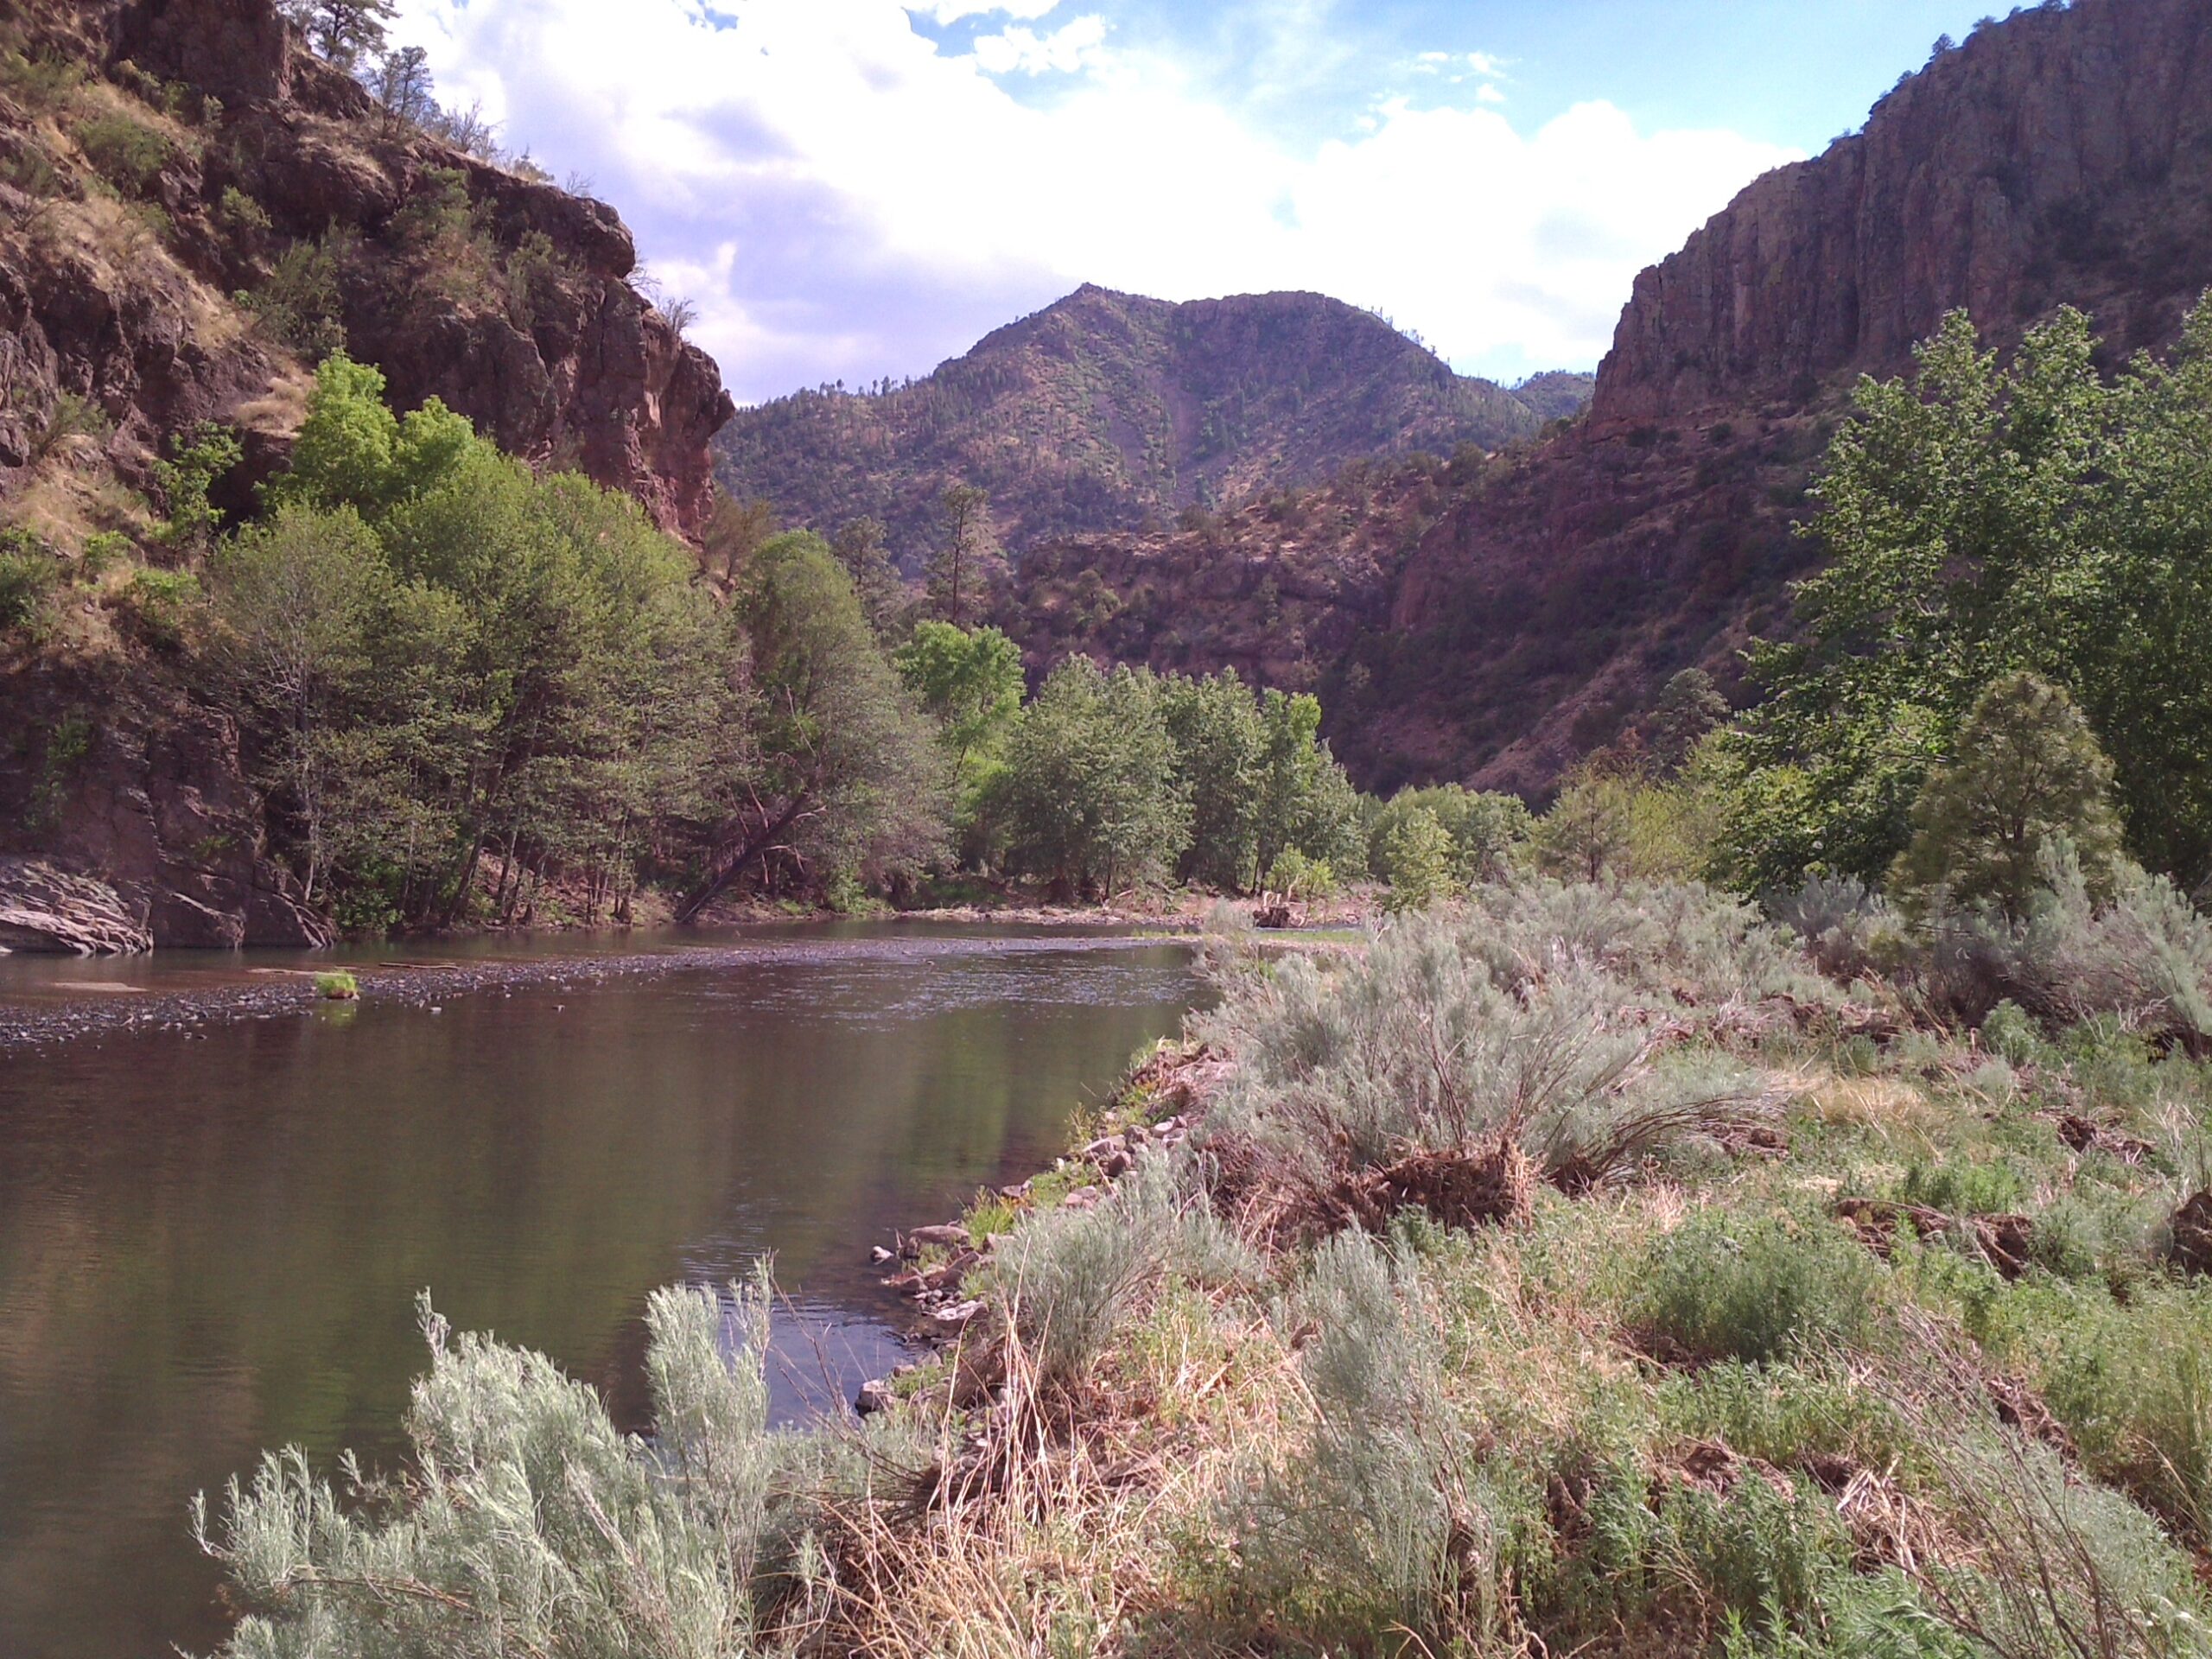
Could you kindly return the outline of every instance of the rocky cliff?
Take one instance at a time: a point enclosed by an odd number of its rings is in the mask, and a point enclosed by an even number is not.
[[[632,241],[612,208],[558,190],[527,168],[465,152],[372,101],[359,84],[308,54],[269,0],[27,0],[0,10],[0,556],[60,575],[59,628],[41,640],[10,633],[0,590],[0,891],[17,945],[83,897],[77,878],[105,883],[115,914],[162,944],[308,944],[328,936],[264,851],[259,805],[241,769],[237,730],[193,682],[189,660],[163,641],[160,606],[193,576],[191,552],[162,534],[162,460],[202,420],[237,430],[246,461],[215,486],[214,504],[235,518],[256,510],[255,486],[284,462],[317,358],[339,346],[380,366],[403,407],[438,396],[512,453],[630,492],[672,533],[695,532],[713,505],[709,441],[733,410],[715,365],[632,287]]]
[[[1302,501],[1294,525],[1251,517],[1229,526],[1246,590],[1273,601],[1209,611],[1195,602],[1219,576],[1222,548],[1199,534],[1055,550],[1046,604],[1012,603],[1007,613],[1039,664],[1071,649],[1131,654],[1185,666],[1250,664],[1324,693],[1338,753],[1370,787],[1445,776],[1541,795],[1576,758],[1610,740],[1677,669],[1700,664],[1734,685],[1747,638],[1787,632],[1789,583],[1818,560],[1818,545],[1796,534],[1811,474],[1860,372],[1897,373],[1948,310],[1964,306],[1999,346],[2064,302],[2091,310],[2113,355],[2170,343],[2185,309],[2212,282],[2212,10],[2201,0],[2079,0],[1990,23],[1897,86],[1855,134],[1816,159],[1765,175],[1634,287],[1586,416],[1570,429],[1481,469],[1433,476],[1433,491],[1378,490],[1367,476]],[[1319,537],[1345,549],[1381,546],[1386,557],[1333,559],[1326,589],[1303,581]]]
[[[1600,422],[1679,418],[1702,409],[1807,401],[1809,388],[1846,371],[1896,372],[1948,309],[1963,306],[2000,338],[2065,301],[2092,310],[2114,353],[2167,341],[2212,273],[2212,10],[2198,0],[2075,0],[1986,23],[1878,103],[1862,132],[1840,139],[1820,158],[1761,177],[1674,256],[1640,276],[1600,377],[1592,412]]]
[[[580,467],[605,485],[631,491],[672,531],[695,531],[711,505],[707,442],[732,410],[715,366],[625,282],[636,263],[630,236],[610,208],[452,149],[376,107],[359,85],[307,54],[269,0],[45,0],[16,23],[16,69],[0,78],[0,207],[13,232],[0,256],[9,413],[0,418],[0,495],[35,456],[39,424],[62,397],[87,399],[119,436],[113,457],[135,482],[162,436],[200,417],[232,422],[255,435],[258,472],[281,458],[304,362],[336,344],[384,368],[402,404],[438,395],[518,456]]]
[[[935,502],[946,484],[961,480],[989,490],[997,531],[1015,551],[1058,537],[1163,528],[1190,506],[1220,507],[1323,480],[1345,461],[1428,450],[1447,456],[1465,442],[1496,448],[1579,408],[1589,391],[1587,376],[1541,376],[1528,395],[1457,374],[1424,347],[1369,313],[1315,294],[1280,293],[1174,304],[1090,286],[1000,330],[921,381],[863,392],[809,391],[742,412],[717,440],[721,478],[734,494],[766,499],[783,520],[831,533],[850,518],[872,516],[885,524],[893,552],[911,565],[936,539]]]

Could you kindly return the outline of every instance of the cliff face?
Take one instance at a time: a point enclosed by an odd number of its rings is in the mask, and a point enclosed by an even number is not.
[[[1531,397],[1458,374],[1420,345],[1368,313],[1315,294],[1280,293],[1176,304],[1088,287],[998,332],[918,383],[865,393],[806,392],[741,413],[717,441],[721,479],[734,494],[766,499],[784,519],[830,533],[855,517],[872,516],[886,524],[893,552],[911,563],[934,543],[936,499],[948,483],[963,481],[988,489],[999,534],[1017,551],[1057,537],[1160,528],[1191,505],[1212,506],[1321,480],[1345,461],[1425,449],[1447,455],[1465,442],[1491,448],[1535,434],[1547,419],[1581,406],[1587,377],[1546,376]]]
[[[2185,310],[2212,283],[2212,9],[2202,0],[2079,0],[1985,27],[1882,100],[1862,133],[1754,182],[1675,254],[1637,279],[1585,419],[1535,448],[1440,485],[1440,498],[1415,513],[1364,480],[1318,493],[1289,526],[1252,518],[1234,525],[1236,565],[1255,593],[1273,565],[1310,599],[1192,614],[1179,599],[1205,593],[1222,550],[1200,536],[1054,550],[1047,601],[1009,607],[1038,663],[1074,649],[1184,665],[1249,664],[1323,693],[1338,753],[1370,787],[1443,776],[1540,795],[1577,759],[1611,738],[1673,672],[1699,664],[1733,684],[1747,638],[1789,631],[1789,583],[1817,563],[1819,546],[1793,532],[1808,512],[1805,488],[1860,372],[1896,374],[1948,310],[1964,306],[1999,347],[2064,302],[2091,310],[2112,355],[2170,344]],[[1335,562],[1341,580],[1325,588],[1296,582],[1313,550],[1310,524],[1346,546],[1380,543],[1390,557]],[[1181,611],[1183,620],[1147,629],[1136,619]],[[1388,536],[1357,527],[1380,511]]]
[[[2120,353],[2166,341],[2212,271],[2212,12],[2199,0],[2079,0],[2070,10],[2049,6],[1980,29],[1878,103],[1862,133],[1840,140],[1822,157],[1763,176],[1670,258],[1641,275],[1599,378],[1592,413],[1599,422],[1649,420],[1776,399],[1804,402],[1808,387],[1844,371],[1896,372],[1948,310],[1961,305],[2000,338],[2065,301],[2093,311],[2111,347]]]
[[[403,408],[438,396],[511,453],[630,492],[671,532],[696,532],[712,508],[709,441],[733,409],[715,365],[632,289],[632,241],[611,208],[454,149],[375,105],[357,83],[308,54],[270,0],[22,0],[0,8],[0,531],[29,537],[69,575],[66,625],[42,643],[0,636],[0,905],[16,946],[74,911],[99,921],[71,944],[144,936],[161,944],[315,944],[328,933],[265,851],[260,804],[242,768],[236,727],[194,681],[190,659],[120,626],[98,538],[120,533],[158,566],[182,560],[155,536],[159,461],[197,421],[217,421],[240,432],[246,462],[218,486],[214,503],[235,518],[255,511],[254,485],[282,467],[303,414],[314,361],[338,346],[381,367]],[[87,880],[110,894],[86,908]]]
[[[0,249],[1,364],[15,394],[0,422],[0,493],[34,457],[31,425],[61,395],[89,398],[121,435],[115,458],[127,477],[142,476],[162,435],[202,417],[240,425],[253,439],[254,471],[264,474],[282,459],[308,359],[334,343],[384,368],[403,406],[438,395],[515,454],[579,468],[639,498],[667,530],[696,531],[711,506],[708,441],[732,410],[716,368],[626,283],[636,262],[630,236],[611,209],[466,156],[388,118],[353,80],[311,57],[267,0],[86,0],[29,7],[21,25],[31,61],[98,75],[65,117],[39,107],[37,79],[0,94],[0,208],[22,232]],[[327,288],[327,316],[302,317],[290,284]],[[235,302],[277,290],[292,307],[272,327],[273,308]]]

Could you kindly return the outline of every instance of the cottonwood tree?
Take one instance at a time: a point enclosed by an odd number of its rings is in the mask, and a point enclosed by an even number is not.
[[[930,728],[880,652],[849,581],[827,544],[809,532],[773,537],[751,560],[733,613],[747,659],[755,733],[749,771],[736,785],[702,877],[677,911],[677,920],[693,920],[715,899],[776,858],[812,875],[818,884],[842,874],[881,880],[917,873],[944,856],[949,815],[947,767]]]

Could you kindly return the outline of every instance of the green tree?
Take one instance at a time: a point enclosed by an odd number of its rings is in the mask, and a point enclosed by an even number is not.
[[[690,919],[743,878],[777,859],[819,884],[842,874],[880,881],[916,873],[944,856],[949,808],[944,764],[933,734],[880,652],[848,578],[827,544],[809,532],[781,534],[763,545],[750,565],[733,614],[742,632],[757,722],[752,764],[714,841],[705,875],[679,907],[678,919]]]
[[[1955,756],[1932,773],[1912,811],[1914,836],[1891,873],[1892,887],[1910,908],[1924,908],[1940,890],[1961,906],[1988,905],[2013,918],[2024,914],[2048,850],[2063,841],[2072,846],[2094,897],[2110,896],[2120,857],[2120,823],[2110,801],[2112,770],[2083,715],[2063,690],[2023,671],[2001,677],[1978,698],[1959,733]]]
[[[1178,868],[1180,879],[1232,892],[1248,891],[1255,881],[1267,740],[1255,696],[1231,669],[1201,680],[1174,677],[1162,683],[1162,713],[1176,758],[1179,785],[1191,809],[1191,837]]]
[[[1074,657],[1055,669],[1012,736],[1000,792],[1010,833],[1009,859],[1016,867],[1045,877],[1063,898],[1086,890],[1110,897],[1134,884],[1170,874],[1189,841],[1191,813],[1177,786],[1177,757],[1166,725],[1159,683],[1148,672],[1124,666],[1107,674],[1088,658]]]
[[[1424,810],[1436,819],[1451,841],[1450,873],[1454,882],[1464,888],[1504,879],[1510,874],[1517,852],[1532,834],[1533,821],[1524,804],[1514,796],[1469,791],[1458,784],[1403,790],[1374,814],[1368,836],[1370,862],[1379,865],[1381,843],[1405,813]]]
[[[833,550],[845,569],[877,635],[887,639],[898,634],[910,607],[907,588],[887,549],[885,526],[876,518],[864,517],[847,522],[832,541]]]
[[[960,629],[950,624],[925,619],[892,658],[905,685],[921,709],[936,721],[959,790],[963,823],[973,821],[981,798],[1000,766],[1008,734],[1020,713],[1025,683],[1020,649],[997,628]]]
[[[1694,668],[1682,671],[1670,678],[1640,724],[1642,744],[1652,764],[1662,776],[1671,776],[1682,770],[1708,734],[1726,723],[1732,710],[1707,671]]]
[[[1917,379],[1860,385],[1857,417],[1836,436],[1816,492],[1829,566],[1798,589],[1797,639],[1757,647],[1751,667],[1770,694],[1723,745],[1735,777],[1724,841],[1732,873],[1746,887],[1787,886],[1808,871],[1878,880],[1913,836],[1912,806],[1983,688],[2012,671],[2030,671],[2068,690],[2108,744],[2130,845],[2146,861],[2195,883],[2212,869],[2212,681],[2194,669],[2212,650],[2212,307],[2198,308],[2171,366],[2140,357],[2109,384],[2098,372],[2088,318],[2070,309],[2029,334],[2008,365],[1985,351],[1962,314],[1920,348]]]
[[[328,61],[350,73],[364,67],[385,51],[389,23],[397,13],[396,0],[283,0],[283,13],[302,32],[312,48]]]
[[[1389,885],[1383,907],[1393,914],[1426,908],[1451,897],[1455,890],[1451,874],[1452,847],[1451,837],[1433,813],[1417,805],[1391,816],[1374,847],[1374,874]]]
[[[1357,792],[1318,734],[1323,713],[1318,700],[1309,695],[1291,695],[1270,688],[1262,697],[1260,714],[1262,740],[1256,820],[1256,849],[1250,878],[1254,887],[1282,852],[1294,849],[1309,857],[1342,868],[1355,864],[1362,851],[1361,809]]]
[[[155,483],[164,499],[168,518],[160,533],[163,543],[179,552],[194,556],[208,550],[225,516],[209,499],[213,486],[238,465],[245,452],[234,431],[204,421],[194,425],[184,438],[173,443],[172,457],[154,465]]]
[[[224,624],[231,681],[260,739],[254,778],[289,825],[302,859],[304,896],[310,904],[319,899],[336,855],[351,772],[344,733],[369,711],[376,655],[372,635],[390,599],[390,571],[375,537],[349,508],[328,514],[289,506],[228,543],[213,568],[214,597]]]

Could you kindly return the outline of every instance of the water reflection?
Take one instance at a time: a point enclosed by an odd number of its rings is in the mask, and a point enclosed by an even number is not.
[[[157,1033],[0,1058],[0,1649],[22,1659],[151,1655],[217,1639],[209,1575],[183,1539],[183,1501],[281,1442],[389,1455],[409,1380],[423,1363],[411,1303],[425,1286],[453,1322],[543,1349],[633,1414],[644,1296],[669,1280],[727,1281],[768,1249],[793,1300],[779,1313],[780,1408],[887,1363],[894,1351],[864,1249],[890,1224],[946,1213],[979,1184],[1007,1179],[1051,1155],[1071,1104],[1104,1088],[1135,1047],[1173,1029],[1192,994],[1185,954],[1169,947],[993,956],[938,953],[908,934],[883,953],[453,1000],[438,1014],[391,1004],[215,1028],[196,1041]]]

